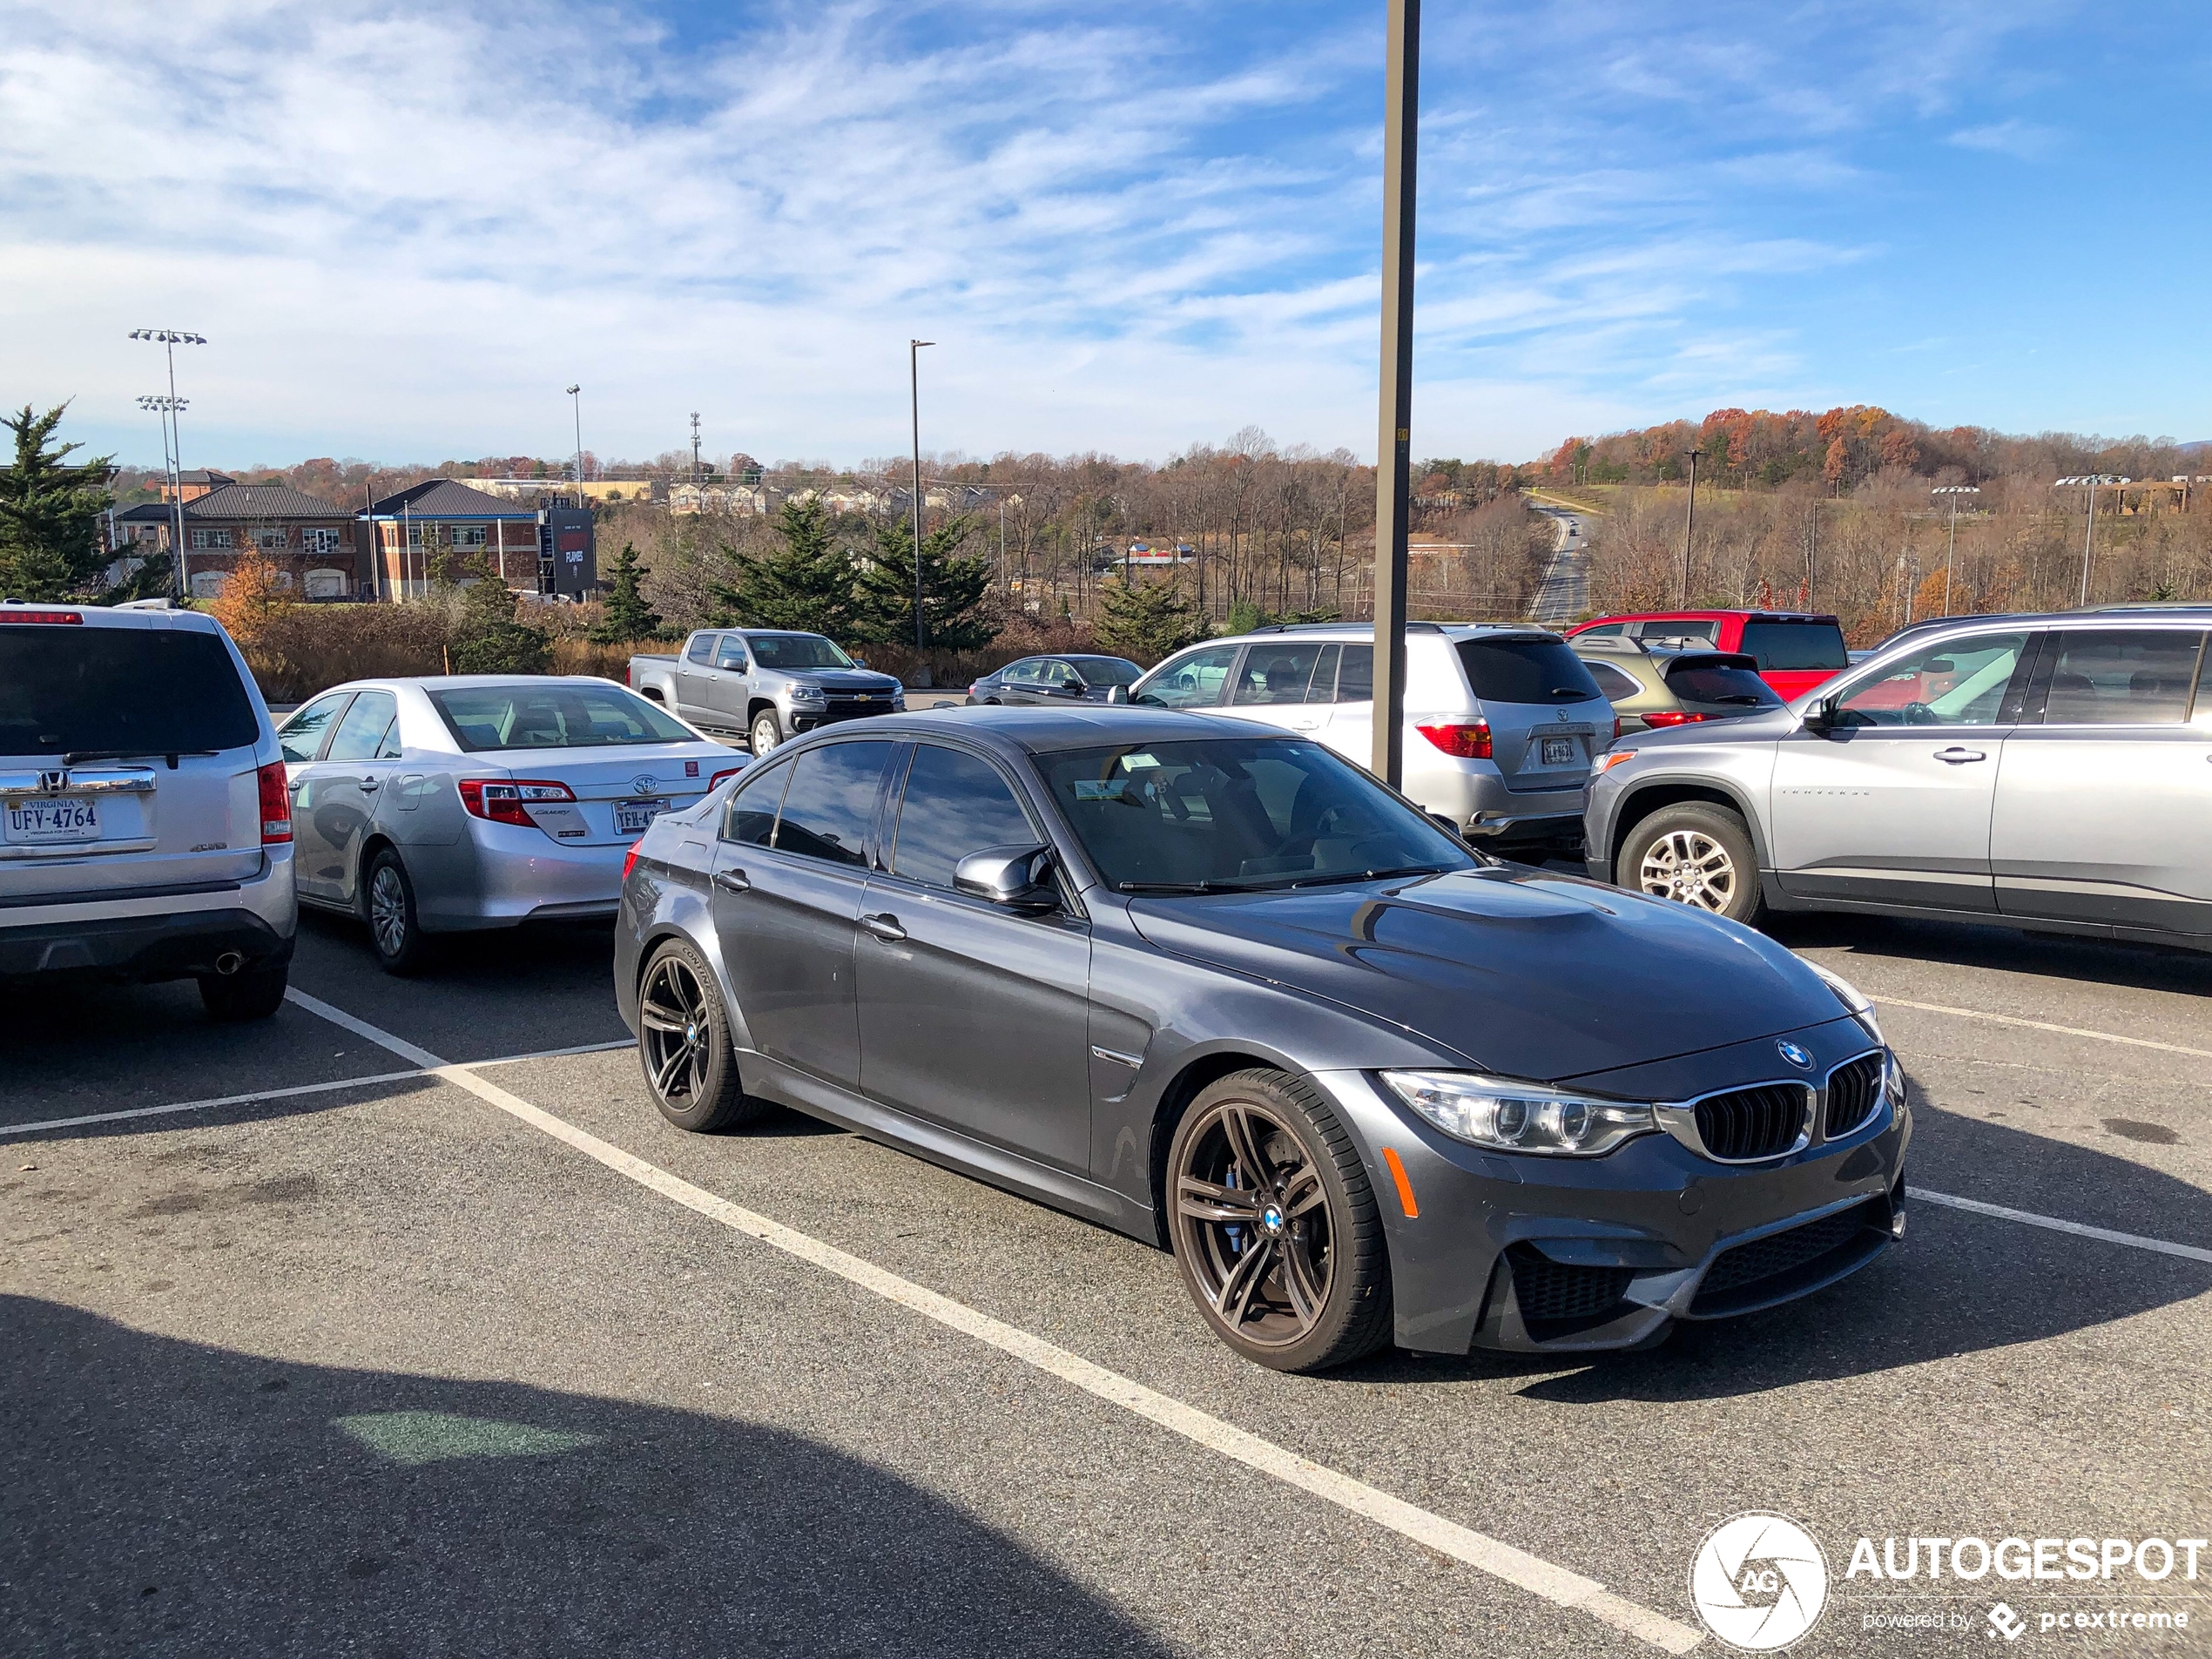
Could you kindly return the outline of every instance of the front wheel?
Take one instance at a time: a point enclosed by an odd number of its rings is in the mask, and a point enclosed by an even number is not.
[[[1635,826],[1623,846],[1619,863],[1621,885],[1649,895],[1687,905],[1748,925],[1757,924],[1764,911],[1756,853],[1745,821],[1730,810],[1707,802],[1686,802],[1662,808]]]
[[[757,758],[765,759],[782,740],[780,723],[775,711],[767,708],[756,716],[750,727],[750,745],[752,753]]]
[[[1324,1097],[1308,1082],[1280,1072],[1257,1069],[1224,1077],[1199,1093],[1177,1127],[1168,1157],[1172,1247],[1191,1296],[1214,1332],[1241,1355],[1278,1371],[1312,1372],[1351,1362],[1384,1345],[1392,1331],[1393,1303],[1386,1251],[1375,1201],[1358,1151]]]
[[[765,1104],[743,1091],[726,1016],[709,965],[693,946],[673,939],[661,946],[649,960],[640,984],[638,1049],[642,1069],[661,1114],[672,1124],[692,1132],[716,1132],[738,1127],[761,1116]]]

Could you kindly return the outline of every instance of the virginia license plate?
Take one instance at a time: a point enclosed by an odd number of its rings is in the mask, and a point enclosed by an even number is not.
[[[616,826],[618,833],[638,833],[647,829],[654,818],[669,808],[670,803],[665,798],[618,802],[615,807]]]
[[[98,840],[101,832],[95,802],[90,799],[61,797],[30,799],[10,799],[5,804],[4,838],[12,844]]]
[[[1546,767],[1568,765],[1574,764],[1576,757],[1575,741],[1570,738],[1547,737],[1541,739],[1541,762]]]

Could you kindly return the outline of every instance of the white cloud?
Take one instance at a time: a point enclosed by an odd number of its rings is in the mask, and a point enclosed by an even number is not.
[[[2009,119],[2003,122],[1967,128],[1951,132],[1947,142],[1962,148],[2006,155],[2022,160],[2041,160],[2053,154],[2064,137],[2058,129],[2019,119]]]

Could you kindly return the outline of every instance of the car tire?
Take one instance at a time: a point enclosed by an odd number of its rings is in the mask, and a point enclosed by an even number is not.
[[[637,1050],[645,1082],[664,1117],[676,1127],[695,1133],[723,1132],[752,1122],[767,1111],[767,1103],[743,1091],[726,1014],[710,966],[697,948],[683,941],[667,941],[650,956],[639,981],[639,1022]]]
[[[227,974],[202,974],[197,980],[204,1008],[211,1018],[224,1022],[241,1022],[272,1017],[283,1004],[288,980],[288,963],[281,962]]]
[[[1190,1296],[1215,1334],[1244,1357],[1272,1369],[1299,1373],[1324,1370],[1360,1359],[1386,1343],[1393,1331],[1393,1299],[1387,1252],[1375,1197],[1356,1146],[1325,1099],[1309,1081],[1271,1069],[1250,1069],[1223,1077],[1199,1092],[1179,1122],[1168,1154],[1167,1204],[1171,1245]]]
[[[756,759],[764,759],[781,743],[783,737],[779,718],[773,709],[765,709],[755,717],[749,728],[749,743],[751,751]]]
[[[1616,885],[1652,897],[1669,900],[1747,925],[1757,925],[1765,914],[1756,851],[1745,821],[1732,810],[1710,803],[1692,801],[1664,806],[1641,820],[1624,840],[1616,866]]]
[[[405,978],[421,971],[429,961],[433,946],[421,930],[415,893],[402,861],[394,850],[387,846],[378,852],[369,864],[362,886],[362,914],[380,967],[388,974]]]

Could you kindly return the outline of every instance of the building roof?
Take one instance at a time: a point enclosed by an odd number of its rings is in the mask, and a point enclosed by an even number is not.
[[[229,475],[210,469],[195,469],[183,472],[179,475],[180,482],[186,485],[203,484],[212,489],[233,484],[236,481]]]
[[[240,520],[347,520],[354,516],[347,509],[283,485],[243,485],[229,483],[183,504],[185,517]]]
[[[524,506],[447,479],[431,479],[376,502],[370,509],[371,517],[397,516],[402,514],[432,519],[535,517],[535,506]]]
[[[171,503],[164,502],[138,503],[128,508],[116,509],[114,517],[119,521],[148,521],[168,522],[173,510]]]

